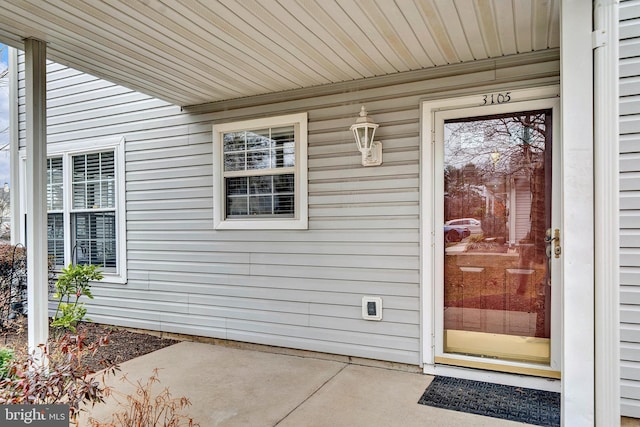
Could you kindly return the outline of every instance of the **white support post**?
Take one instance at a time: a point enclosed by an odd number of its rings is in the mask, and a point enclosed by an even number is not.
[[[562,147],[563,217],[561,233],[563,268],[563,306],[562,319],[563,331],[562,366],[562,423],[567,426],[594,426],[595,401],[594,296],[594,247],[593,116],[593,58],[591,41],[592,27],[592,2],[583,0],[562,0],[561,5],[560,75],[561,79],[561,141]]]
[[[28,343],[30,351],[37,351],[39,345],[46,345],[48,338],[48,307],[47,234],[46,179],[46,163],[47,159],[46,146],[46,46],[44,42],[28,38],[25,42],[26,90],[26,126],[27,182],[26,194],[27,204],[26,238],[27,254],[27,293],[28,315]]]
[[[595,312],[596,326],[595,332],[596,426],[618,425],[620,421],[620,324],[619,221],[619,107],[618,0],[602,0],[596,2],[594,10],[594,34],[597,41],[594,52],[594,157],[595,179]]]
[[[20,188],[19,143],[18,95],[18,55],[16,49],[10,47],[8,53],[9,79],[9,110],[10,172],[10,180],[11,232],[11,244],[15,245],[20,242],[20,235],[22,228],[22,218],[20,206],[20,196],[21,192]]]

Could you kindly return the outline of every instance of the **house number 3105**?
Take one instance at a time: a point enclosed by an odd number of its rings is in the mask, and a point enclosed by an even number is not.
[[[511,101],[510,91],[503,93],[499,93],[493,94],[483,95],[483,105],[489,105],[507,103]]]

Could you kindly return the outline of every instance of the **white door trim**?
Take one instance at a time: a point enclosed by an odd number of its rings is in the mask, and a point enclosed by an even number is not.
[[[566,425],[595,425],[595,378],[594,254],[594,206],[593,93],[592,2],[580,0],[562,0],[561,5],[561,50],[560,67],[561,85],[563,181],[565,186],[564,197],[571,193],[580,194],[578,200],[564,201],[564,235],[563,254],[565,258],[563,292],[563,325],[562,420]]]
[[[441,269],[437,264],[438,257],[435,251],[437,239],[441,237],[437,232],[436,224],[439,219],[434,208],[439,201],[440,192],[437,187],[442,184],[435,175],[433,166],[436,162],[435,140],[436,126],[434,119],[436,112],[466,108],[479,107],[491,104],[491,96],[494,96],[494,105],[504,105],[557,97],[559,93],[559,86],[551,86],[491,93],[482,93],[475,95],[431,101],[426,101],[421,104],[422,136],[421,165],[421,179],[422,197],[421,201],[422,257],[422,303],[423,346],[422,350],[424,371],[430,374],[443,367],[437,368],[434,362],[437,351],[437,343],[438,329],[443,325],[435,318],[439,310],[434,310],[438,302],[436,285],[441,282]],[[554,136],[557,138],[560,123],[554,123]],[[532,377],[529,386],[535,387],[540,382]],[[468,375],[469,369],[459,369],[460,376]],[[508,378],[508,374],[491,376],[495,379]],[[561,331],[553,330],[562,337]],[[510,101],[504,103],[506,95]],[[497,103],[499,94],[501,102]]]
[[[483,104],[486,95],[469,97],[470,106],[450,108],[445,104],[432,113],[435,136],[433,173],[444,170],[444,145],[438,141],[443,141],[444,121],[450,119],[535,110],[552,109],[552,137],[554,193],[552,195],[553,215],[551,229],[561,228],[561,191],[562,183],[560,178],[562,167],[560,159],[560,127],[559,88],[556,86],[552,88],[520,90],[503,92],[502,99],[508,99],[508,102],[490,104],[477,106],[477,102],[480,98]],[[444,280],[444,241],[443,234],[439,232],[440,226],[444,222],[443,195],[444,184],[442,174],[438,173],[434,181],[434,204],[432,208],[433,222],[429,224],[436,232],[432,233],[435,250],[432,270],[435,276],[433,282],[435,290],[434,307],[435,320],[434,325],[435,357],[443,356],[460,360],[477,361],[489,365],[499,365],[505,367],[532,369],[557,372],[561,370],[561,345],[562,341],[561,318],[561,308],[562,258],[551,257],[552,272],[551,301],[551,358],[549,367],[544,367],[534,364],[445,354],[443,349],[444,313],[443,307],[444,297],[444,290],[441,285]],[[491,95],[500,99],[496,94]]]

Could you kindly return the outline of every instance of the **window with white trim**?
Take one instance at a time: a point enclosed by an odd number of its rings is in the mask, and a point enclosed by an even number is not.
[[[99,265],[105,276],[104,281],[120,283],[126,282],[125,258],[126,248],[124,240],[121,236],[125,235],[124,216],[124,178],[123,174],[124,140],[120,138],[101,142],[65,144],[56,151],[52,151],[47,161],[48,254],[57,268],[72,264],[88,264]],[[97,151],[80,151],[89,145]]]
[[[306,229],[308,224],[307,211],[307,113],[298,114],[216,125],[213,129],[214,157],[214,224],[217,229]]]

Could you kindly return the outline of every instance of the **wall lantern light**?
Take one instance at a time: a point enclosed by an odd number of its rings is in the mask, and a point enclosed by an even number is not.
[[[375,132],[379,125],[375,123],[367,116],[367,112],[364,106],[362,106],[359,116],[355,123],[350,128],[354,135],[358,149],[362,154],[362,166],[376,166],[382,164],[382,143],[374,141]]]

